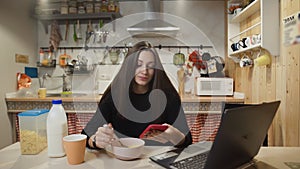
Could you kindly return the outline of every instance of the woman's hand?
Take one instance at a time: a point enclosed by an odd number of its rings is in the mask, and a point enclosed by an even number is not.
[[[114,139],[114,131],[112,127],[112,124],[110,123],[107,125],[102,126],[104,127],[99,127],[94,137],[96,137],[95,142],[96,140],[96,144],[98,148],[104,148],[108,145],[111,144]]]
[[[158,130],[154,130],[146,136],[145,139],[157,141],[162,143],[166,143],[166,142],[170,141],[172,144],[177,145],[184,141],[185,137],[185,135],[176,128],[171,125],[167,124],[162,124],[168,126],[168,128],[163,132]]]

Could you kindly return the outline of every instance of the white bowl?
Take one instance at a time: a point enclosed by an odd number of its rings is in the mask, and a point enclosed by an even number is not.
[[[121,160],[131,160],[135,159],[140,158],[143,153],[144,147],[145,142],[141,139],[135,138],[121,138],[119,139],[122,144],[126,146],[127,147],[117,146],[117,143],[113,143],[112,145],[106,147],[105,149],[107,152],[112,154],[117,158]]]

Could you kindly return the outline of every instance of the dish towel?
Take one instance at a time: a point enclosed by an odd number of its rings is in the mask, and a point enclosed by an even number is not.
[[[54,20],[51,25],[50,41],[50,45],[54,48],[55,51],[57,51],[57,49],[59,46],[60,42],[62,39],[62,37],[60,31],[59,26],[56,20]]]

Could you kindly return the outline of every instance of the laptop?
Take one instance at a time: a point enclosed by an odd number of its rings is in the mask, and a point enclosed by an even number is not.
[[[220,169],[245,168],[245,166],[258,165],[254,167],[258,169],[260,164],[266,168],[266,164],[261,162],[257,163],[254,159],[258,152],[263,142],[281,101],[275,101],[273,102],[258,104],[223,104],[223,110],[219,129],[214,141],[215,142],[199,142],[182,149],[178,148],[159,154],[150,157],[151,160],[160,165],[166,168],[176,169],[177,168],[194,168],[193,165],[198,169],[202,168],[207,169]],[[269,166],[270,169],[275,167]]]

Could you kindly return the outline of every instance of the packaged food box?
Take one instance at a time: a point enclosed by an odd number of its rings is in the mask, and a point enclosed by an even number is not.
[[[29,110],[18,114],[19,121],[20,137],[21,154],[36,154],[40,152],[47,147],[47,138],[46,127],[47,117],[49,110],[47,109],[32,109],[34,110]]]

